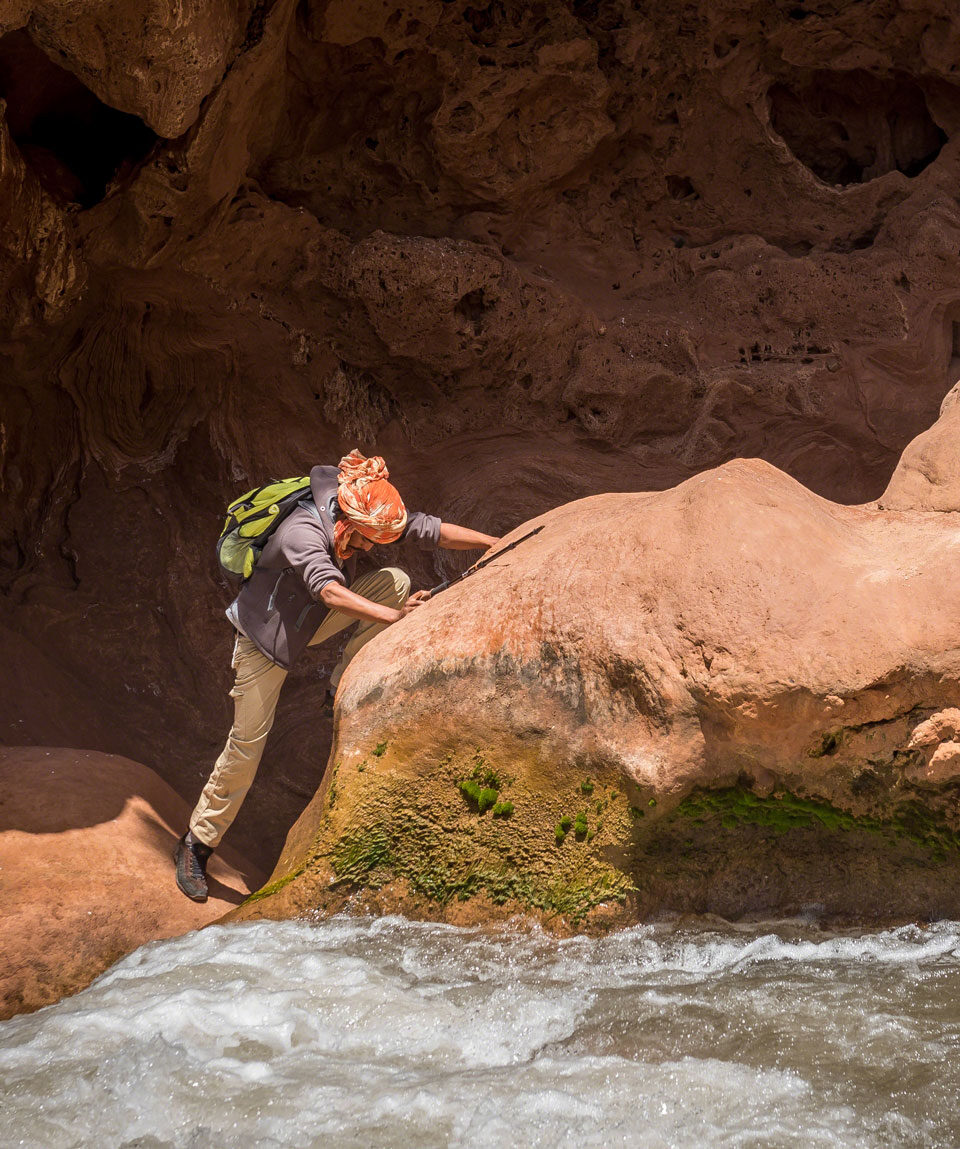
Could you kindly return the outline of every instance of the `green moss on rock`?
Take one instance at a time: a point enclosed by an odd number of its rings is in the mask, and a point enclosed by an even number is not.
[[[306,867],[301,865],[299,868],[264,886],[247,897],[242,904],[250,904],[271,896],[277,893],[303,873]]]
[[[561,914],[577,920],[602,902],[621,901],[632,887],[624,875],[608,867],[576,866],[567,873],[546,877],[540,872],[525,872],[504,858],[477,857],[460,848],[456,841],[451,841],[429,818],[410,810],[394,821],[349,832],[336,843],[329,856],[338,884],[348,882],[375,888],[397,878],[406,879],[414,891],[442,905],[484,893],[497,905],[513,900],[551,914]]]
[[[577,921],[600,903],[622,900],[635,888],[625,855],[604,856],[604,847],[596,851],[583,840],[573,841],[574,817],[563,813],[563,795],[539,785],[544,767],[536,751],[505,764],[491,761],[478,751],[466,755],[448,754],[414,769],[399,759],[396,744],[387,768],[349,774],[356,784],[344,791],[334,812],[326,812],[313,843],[310,867],[325,860],[333,870],[306,896],[323,902],[323,890],[332,886],[381,889],[395,882],[441,907],[482,894],[496,905],[508,902]],[[622,832],[628,836],[629,824],[624,805]]]
[[[498,796],[497,790],[491,787],[486,787],[480,791],[478,799],[478,808],[481,815],[496,804]]]
[[[468,802],[478,807],[482,791],[480,786],[472,779],[466,779],[459,782],[459,789],[461,793]]]
[[[784,791],[762,796],[744,785],[693,792],[673,809],[658,807],[656,799],[632,784],[615,803],[607,780],[598,770],[595,797],[580,798],[580,783],[558,782],[557,775],[511,759],[509,774],[476,754],[449,755],[423,765],[422,772],[398,761],[396,750],[382,766],[369,757],[365,775],[341,771],[341,793],[335,809],[325,806],[307,868],[328,861],[335,877],[323,865],[310,880],[299,903],[322,905],[328,884],[342,889],[331,901],[354,896],[351,887],[377,889],[397,883],[401,898],[411,891],[441,906],[482,894],[496,905],[511,902],[577,922],[602,902],[622,901],[630,891],[641,915],[662,907],[737,915],[743,909],[789,909],[816,900],[847,914],[857,909],[860,883],[865,883],[864,905],[883,907],[887,881],[915,883],[914,904],[941,913],[935,864],[944,863],[943,874],[960,871],[960,832],[952,827],[960,814],[956,791],[933,794],[901,788],[883,800],[850,793],[850,810],[827,800]],[[258,892],[256,900],[280,890],[298,874],[288,875]],[[501,798],[492,780],[509,787],[522,817],[514,817],[514,801]],[[584,803],[576,815],[572,800]],[[922,883],[933,882],[929,896]]]
[[[672,812],[671,820],[688,818],[701,825],[709,819],[717,819],[724,830],[732,830],[745,825],[765,827],[780,835],[792,830],[818,828],[834,833],[857,831],[907,840],[941,858],[949,851],[960,851],[960,833],[952,829],[943,818],[914,799],[901,802],[885,816],[855,815],[823,800],[801,797],[788,791],[762,797],[742,787],[693,792]]]
[[[722,827],[729,830],[745,824],[766,826],[780,833],[796,828],[805,828],[818,824],[829,830],[849,830],[854,828],[858,820],[828,803],[799,797],[787,791],[764,798],[740,786],[725,789],[694,792],[677,807],[672,817],[688,817],[701,822],[711,815],[719,818]],[[880,829],[879,824],[870,819],[860,819],[861,829]]]
[[[483,788],[490,788],[498,791],[509,785],[511,779],[502,775],[499,771],[493,768],[478,751],[474,756],[474,766],[470,776],[472,780],[476,782]]]

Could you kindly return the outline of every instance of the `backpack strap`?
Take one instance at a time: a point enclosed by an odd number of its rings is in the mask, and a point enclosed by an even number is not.
[[[319,511],[312,496],[308,496],[298,503],[299,507],[308,511],[319,521],[322,521]]]

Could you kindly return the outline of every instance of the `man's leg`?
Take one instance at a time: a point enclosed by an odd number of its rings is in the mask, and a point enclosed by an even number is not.
[[[235,684],[230,693],[235,702],[234,722],[224,748],[190,818],[190,833],[199,842],[210,848],[216,847],[236,816],[258,769],[267,737],[272,726],[279,693],[287,674],[285,670],[264,656],[248,638],[238,634],[232,664],[236,672]]]
[[[352,624],[356,624],[356,629],[346,646],[340,661],[331,673],[330,685],[331,691],[335,692],[345,668],[360,649],[389,624],[355,619],[336,610],[328,612],[308,645],[321,643]],[[410,578],[403,570],[387,567],[361,576],[352,583],[350,589],[356,593],[379,604],[390,606],[398,609],[404,605],[410,592]]]

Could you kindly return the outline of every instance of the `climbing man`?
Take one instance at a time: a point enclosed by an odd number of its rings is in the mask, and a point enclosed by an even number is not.
[[[236,631],[233,655],[235,716],[229,737],[176,848],[176,880],[181,891],[196,902],[207,898],[206,868],[210,856],[235,818],[257,771],[287,672],[308,646],[318,644],[358,621],[332,676],[323,708],[331,710],[335,690],[346,667],[362,646],[386,627],[399,621],[430,597],[426,590],[410,595],[410,576],[392,566],[354,577],[357,551],[369,551],[373,545],[412,539],[421,549],[443,548],[457,550],[490,548],[498,539],[417,511],[408,513],[381,457],[365,458],[356,448],[341,460],[339,466],[315,466],[310,473],[310,492],[280,524],[269,538],[251,574],[226,612]]]

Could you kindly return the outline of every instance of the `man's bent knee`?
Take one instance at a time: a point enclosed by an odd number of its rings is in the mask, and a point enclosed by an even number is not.
[[[397,601],[397,606],[403,606],[409,596],[411,587],[411,578],[403,569],[390,567],[381,569],[392,578],[395,590]]]

